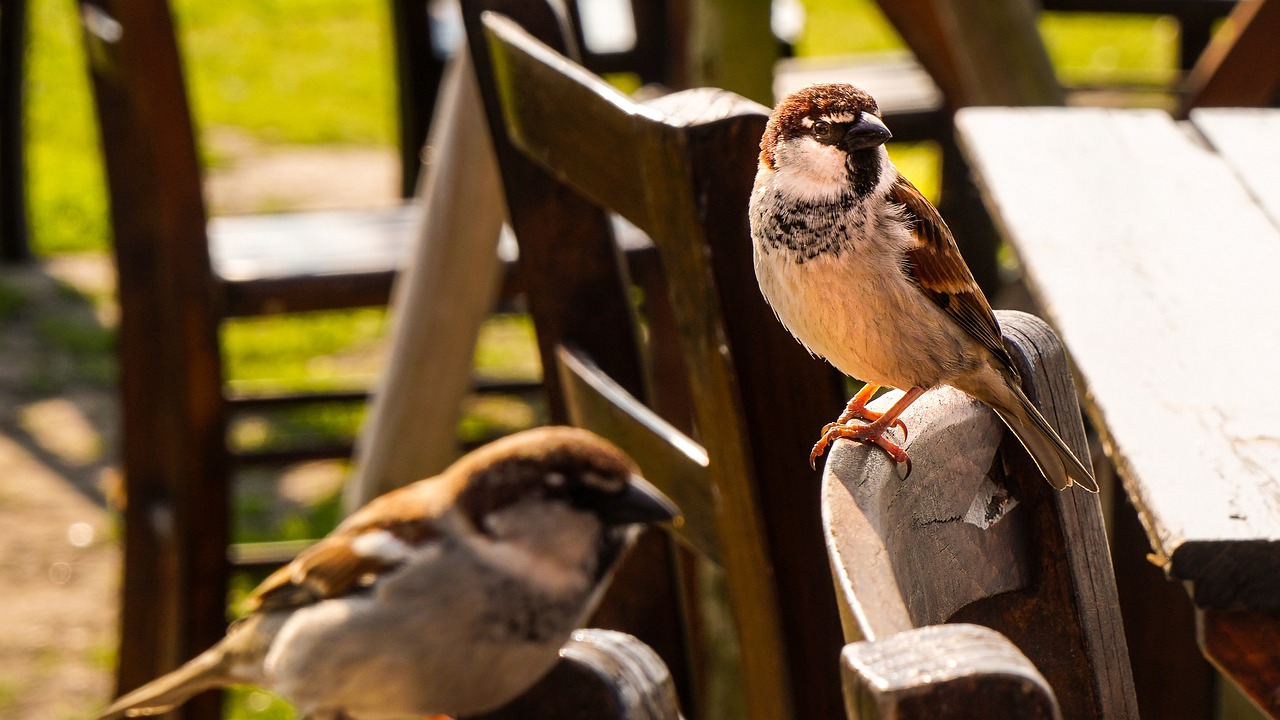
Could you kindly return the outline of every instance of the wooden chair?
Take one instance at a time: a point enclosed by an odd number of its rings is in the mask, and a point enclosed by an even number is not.
[[[748,718],[832,718],[841,712],[836,666],[839,624],[818,529],[818,507],[806,458],[815,431],[841,403],[842,381],[828,366],[808,356],[774,319],[755,285],[745,210],[767,109],[723,91],[683,91],[641,107],[539,40],[563,50],[568,32],[544,2],[464,1],[464,15],[521,254],[521,273],[538,333],[554,421],[567,420],[599,430],[636,455],[647,474],[681,505],[686,519],[677,534],[684,545],[723,567],[741,656],[740,698]],[[628,280],[608,235],[609,221],[601,207],[616,212],[648,234],[657,248],[667,289],[665,297],[645,296],[643,323],[636,319]],[[687,708],[699,708],[703,666],[696,658],[683,685],[678,674],[690,665],[680,651],[637,632],[673,668]],[[638,603],[661,592],[658,573],[629,583],[624,570],[606,601]],[[697,613],[682,640],[696,646]],[[614,614],[615,619],[645,619],[643,611]],[[642,323],[649,342],[637,340]],[[662,322],[669,310],[675,323]]]
[[[220,219],[209,225],[204,210],[199,163],[169,7],[164,0],[85,3],[81,7],[109,186],[121,315],[119,340],[122,406],[122,455],[128,504],[124,512],[125,561],[118,682],[123,691],[168,670],[215,641],[225,630],[227,581],[231,563],[240,568],[270,567],[286,560],[301,547],[228,548],[233,471],[250,465],[277,467],[302,460],[350,457],[350,441],[250,452],[233,452],[227,438],[228,421],[234,414],[323,403],[364,403],[367,392],[335,392],[277,396],[235,396],[224,387],[218,329],[225,319],[260,314],[386,304],[401,251],[369,235],[370,223],[409,244],[414,211],[406,207],[388,216],[358,219],[331,213]],[[263,253],[264,240],[285,241],[300,225],[305,232],[291,255]],[[216,696],[190,704],[182,717],[219,717]],[[301,275],[288,272],[291,257],[309,265]],[[256,253],[251,264],[229,262]],[[514,390],[526,393],[537,384],[526,383]],[[354,255],[331,247],[360,250]]]
[[[652,649],[632,636],[612,631],[589,629],[577,631],[561,651],[561,661],[551,672],[523,695],[500,709],[471,720],[521,720],[526,718],[553,720],[681,720],[675,690],[669,671]]]
[[[850,718],[1137,718],[1137,706],[1099,498],[1076,488],[1057,493],[1045,481],[1029,457],[989,409],[960,392],[947,388],[932,391],[904,414],[914,469],[906,478],[873,447],[841,442],[833,449],[823,481],[824,525],[848,640],[842,657]],[[1023,313],[999,312],[1006,341],[1024,379],[1024,388],[1079,456],[1088,458],[1078,406],[1063,348],[1044,322]]]

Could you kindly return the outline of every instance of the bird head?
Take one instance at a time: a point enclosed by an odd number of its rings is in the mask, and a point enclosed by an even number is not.
[[[641,476],[637,464],[613,444],[586,430],[565,427],[548,427],[522,432],[494,442],[469,457],[475,462],[457,504],[470,514],[474,527],[500,541],[523,544],[554,561],[575,562],[586,548],[597,552],[595,575],[597,582],[605,576],[644,526],[673,520],[680,515],[676,505]]]
[[[760,171],[775,173],[778,182],[802,199],[824,200],[851,194],[865,195],[874,191],[880,182],[888,158],[883,146],[892,136],[880,117],[877,102],[867,93],[849,84],[818,84],[798,90],[782,100],[771,115],[761,142]]]

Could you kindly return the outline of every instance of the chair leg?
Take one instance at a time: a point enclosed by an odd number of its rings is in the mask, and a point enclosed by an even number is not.
[[[422,164],[421,155],[436,104],[437,94],[443,76],[445,63],[433,48],[431,22],[427,0],[392,0],[392,18],[395,47],[400,129],[400,152],[402,171],[402,197],[409,198],[414,196]]]
[[[24,185],[23,120],[23,81],[27,0],[0,0],[0,263],[19,263],[31,260],[28,238]]]

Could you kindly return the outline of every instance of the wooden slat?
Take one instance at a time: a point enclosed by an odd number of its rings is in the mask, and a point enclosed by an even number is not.
[[[1061,720],[1062,715],[1051,688],[1032,663],[1007,639],[987,627],[967,624],[953,624],[912,629],[881,641],[853,643],[844,649],[842,657],[848,718],[864,720],[931,720],[938,717],[961,718],[1017,718],[1021,720]]]
[[[1280,110],[1264,109],[1225,108],[1221,109],[1199,109],[1192,111],[1190,118],[1193,124],[1207,139],[1277,226],[1280,226]]]
[[[1280,85],[1280,47],[1276,43],[1280,28],[1280,0],[1242,0],[1233,8],[1224,28],[1216,33],[1189,73],[1187,80],[1187,95],[1183,107],[1184,113],[1196,107],[1265,106],[1276,100]]]
[[[1196,602],[1203,607],[1280,607],[1280,441],[1280,406],[1266,389],[1280,351],[1280,333],[1273,319],[1280,311],[1280,286],[1274,282],[1274,269],[1280,266],[1280,233],[1222,162],[1160,112],[1080,109],[969,109],[958,117],[961,139],[984,186],[988,202],[1020,256],[1030,286],[1064,340],[1083,378],[1086,404],[1149,531],[1153,546],[1173,576],[1193,581]]]
[[[1058,84],[1046,50],[1036,28],[1034,4],[1024,0],[881,0],[878,4],[941,89],[948,107],[952,109],[974,105],[1061,105],[1064,93]]]
[[[701,555],[718,564],[723,563],[715,526],[714,501],[711,494],[707,455],[703,448],[647,408],[614,382],[587,358],[566,348],[561,348],[559,355],[559,372],[566,396],[571,424],[590,429],[611,440],[634,458],[638,458],[645,476],[677,504],[683,514],[682,523],[674,531]]]
[[[821,581],[827,566],[820,538],[810,532],[820,519],[815,495],[794,492],[796,484],[814,476],[804,460],[814,432],[838,406],[833,373],[811,358],[778,325],[760,295],[752,274],[745,210],[755,169],[756,149],[767,115],[764,107],[721,91],[691,91],[666,97],[654,107],[640,107],[546,49],[532,44],[527,33],[499,17],[484,17],[490,42],[501,44],[492,54],[515,145],[559,178],[569,178],[581,194],[618,212],[650,234],[662,259],[688,371],[700,441],[707,452],[719,502],[718,530],[738,635],[743,647],[745,701],[752,718],[825,717],[840,707],[838,676],[827,661],[838,649],[838,620],[829,585]],[[604,153],[586,153],[583,148],[608,148]]]
[[[536,324],[551,422],[565,423],[567,414],[556,366],[555,348],[567,337],[591,356],[611,377],[636,397],[646,397],[645,370],[639,354],[640,339],[627,280],[609,214],[549,176],[513,146],[506,128],[497,88],[505,71],[492,55],[481,13],[487,9],[511,14],[534,35],[564,50],[567,36],[562,5],[524,0],[472,0],[463,3],[464,26],[507,201],[509,219],[520,244],[520,271],[527,290],[528,306]],[[672,669],[682,690],[690,689],[684,629],[680,626],[680,601],[671,570],[671,541],[661,534],[646,533],[620,567],[592,622],[603,627],[627,628],[660,653]],[[566,105],[547,107],[558,112]],[[566,114],[555,112],[556,122]]]

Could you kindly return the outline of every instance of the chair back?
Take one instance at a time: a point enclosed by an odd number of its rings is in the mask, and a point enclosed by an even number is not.
[[[540,0],[464,2],[464,15],[507,196],[511,222],[521,248],[521,269],[539,339],[554,421],[575,420],[610,435],[638,458],[647,475],[682,504],[686,522],[677,532],[686,545],[723,566],[741,660],[741,698],[748,718],[832,717],[840,712],[838,676],[839,623],[818,528],[821,516],[806,455],[818,428],[841,406],[842,381],[831,368],[809,356],[774,319],[755,282],[746,209],[768,109],[729,93],[707,89],[676,93],[646,105],[637,104],[565,56],[566,18]],[[654,329],[636,317],[630,283],[618,261],[608,213],[616,213],[649,237],[656,248],[668,298],[644,297],[646,307],[670,307],[683,375],[646,377],[650,361],[661,353],[662,337],[641,342],[640,329]],[[688,393],[689,417],[656,414],[639,402],[674,388]]]

